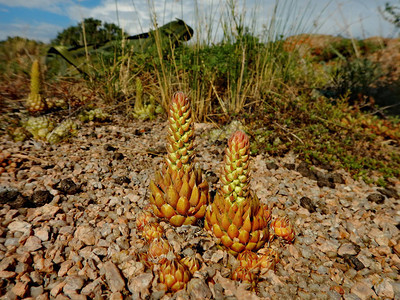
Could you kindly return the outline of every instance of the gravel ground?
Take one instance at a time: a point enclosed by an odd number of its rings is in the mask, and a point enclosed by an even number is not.
[[[280,159],[259,155],[252,158],[253,177],[252,186],[261,200],[273,207],[273,217],[287,215],[295,227],[297,236],[294,244],[287,244],[275,239],[270,246],[279,252],[280,260],[275,269],[260,274],[257,288],[251,292],[246,285],[229,279],[233,267],[239,265],[235,258],[215,246],[215,242],[200,226],[186,226],[176,229],[162,222],[168,240],[176,252],[184,256],[196,253],[202,261],[202,268],[196,272],[185,289],[173,294],[164,292],[160,287],[157,276],[141,261],[139,253],[145,252],[147,246],[136,227],[136,215],[146,207],[149,195],[148,186],[165,153],[166,123],[162,121],[150,122],[115,121],[107,124],[88,124],[80,130],[78,136],[55,146],[33,141],[14,143],[6,137],[0,137],[0,151],[9,153],[8,165],[0,175],[0,299],[168,299],[172,297],[179,299],[259,299],[400,299],[400,182],[393,181],[393,188],[383,189],[354,180],[344,171],[328,171],[311,168],[297,159],[292,153]],[[225,142],[211,141],[206,137],[212,125],[196,124],[197,162],[204,171],[212,189],[216,188]]]

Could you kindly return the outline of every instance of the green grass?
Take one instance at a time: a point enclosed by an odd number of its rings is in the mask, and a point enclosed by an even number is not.
[[[253,132],[255,142],[252,147],[253,154],[265,152],[273,156],[281,156],[291,150],[298,154],[301,159],[313,165],[330,166],[335,169],[342,168],[346,170],[356,179],[363,179],[367,182],[374,182],[380,185],[387,185],[387,178],[400,178],[400,167],[399,150],[400,133],[398,124],[380,120],[373,116],[359,111],[348,105],[346,99],[335,103],[331,100],[323,96],[315,97],[308,95],[302,95],[291,100],[290,105],[281,101],[275,101],[273,105],[264,105],[265,110],[248,123]],[[378,131],[383,128],[372,124],[387,124],[392,131]],[[266,128],[264,124],[270,124]],[[390,146],[391,143],[398,146]]]

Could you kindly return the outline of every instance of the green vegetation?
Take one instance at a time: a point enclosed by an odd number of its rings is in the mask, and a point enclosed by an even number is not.
[[[395,27],[400,28],[400,0],[398,5],[393,5],[387,2],[386,1],[385,6],[382,10],[381,8],[381,14],[383,15],[384,19],[393,24]]]
[[[28,78],[31,70],[31,66],[34,59],[40,57],[44,58],[46,54],[46,47],[43,43],[32,40],[26,39],[19,37],[10,37],[4,41],[0,41],[0,80],[11,80],[24,75]],[[29,89],[29,84],[27,88]]]
[[[100,45],[110,40],[120,40],[122,37],[122,29],[113,23],[104,22],[104,25],[101,20],[90,18],[86,18],[76,26],[71,26],[58,33],[56,38],[50,42],[55,45],[72,46],[82,46],[88,44]]]
[[[196,121],[223,124],[237,119],[246,125],[254,142],[251,149],[253,153],[267,152],[271,155],[281,155],[294,150],[301,158],[314,164],[347,169],[354,177],[384,185],[389,177],[399,177],[400,163],[399,145],[400,141],[400,121],[395,118],[379,118],[375,116],[374,96],[387,85],[391,70],[373,59],[373,54],[384,49],[384,44],[376,42],[334,38],[322,48],[312,45],[313,35],[298,40],[287,37],[299,34],[302,28],[300,23],[297,31],[290,32],[285,24],[278,23],[278,16],[284,11],[290,12],[290,5],[282,8],[276,3],[275,14],[259,36],[255,34],[255,29],[244,25],[245,15],[238,12],[233,1],[228,1],[226,19],[222,20],[224,35],[218,43],[207,37],[203,40],[197,36],[187,43],[180,45],[163,40],[157,30],[153,31],[153,45],[144,52],[133,51],[123,38],[113,45],[112,55],[94,52],[84,58],[94,72],[83,78],[75,75],[67,78],[58,75],[62,70],[54,72],[47,70],[46,94],[63,95],[70,109],[78,109],[85,105],[102,106],[108,112],[119,111],[132,118],[152,119],[167,107],[173,93],[180,89],[192,97],[193,112]],[[29,82],[29,70],[34,58],[42,57],[49,46],[18,38],[10,38],[0,44],[0,56],[1,86],[7,85],[18,76],[23,84]],[[110,38],[121,38],[120,29],[107,23],[103,27],[95,19],[85,19],[85,32],[99,32],[91,35],[93,40],[86,39],[86,44],[99,43]],[[84,45],[82,23],[61,32],[53,42],[68,45]],[[12,91],[7,95],[8,99],[23,99],[20,92]]]

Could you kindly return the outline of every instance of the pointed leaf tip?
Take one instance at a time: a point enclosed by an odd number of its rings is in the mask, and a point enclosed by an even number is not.
[[[249,139],[247,135],[241,130],[239,130],[234,133],[233,133],[228,142],[228,146],[231,147],[232,144],[239,145],[237,144],[241,144],[241,148],[246,147],[249,143]]]
[[[179,108],[180,111],[189,101],[188,97],[182,92],[180,91],[174,93],[172,99],[171,106],[175,106]]]

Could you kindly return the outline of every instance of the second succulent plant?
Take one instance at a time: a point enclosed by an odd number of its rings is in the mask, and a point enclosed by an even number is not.
[[[250,175],[249,164],[250,144],[247,135],[242,131],[236,131],[229,140],[225,154],[223,166],[220,178],[221,186],[217,193],[213,202],[209,207],[206,213],[205,223],[205,227],[208,231],[212,232],[229,251],[235,255],[246,250],[258,250],[268,241],[269,237],[268,223],[269,223],[271,216],[269,208],[260,202],[258,198],[254,192],[250,190]]]

